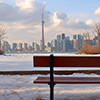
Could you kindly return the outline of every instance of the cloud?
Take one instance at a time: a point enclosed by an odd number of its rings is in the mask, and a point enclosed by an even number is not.
[[[71,13],[69,14],[70,18],[76,18],[81,20],[82,18],[83,20],[91,17],[91,15],[87,13]]]
[[[91,26],[95,24],[93,23],[97,23],[100,22],[100,19],[89,19],[85,22],[88,26],[89,24]]]
[[[69,15],[64,14],[66,13],[59,12],[55,12],[52,18],[55,26],[61,25],[62,23],[66,23],[68,21],[69,17]]]
[[[4,2],[0,0],[0,3],[2,3]]]
[[[17,16],[18,18],[17,13],[17,11],[14,7],[2,2],[1,4],[0,2],[0,21],[16,21],[16,17],[18,20]]]
[[[39,43],[41,39],[41,23],[42,6],[44,7],[44,17],[45,25],[44,23],[45,30],[44,28],[45,34],[45,38],[46,42],[52,40],[58,34],[64,33],[68,35],[77,34],[81,33],[84,29],[90,28],[90,24],[86,24],[90,22],[87,21],[85,24],[85,21],[81,21],[77,19],[73,20],[70,20],[70,18],[69,14],[64,13],[60,12],[56,12],[52,13],[52,12],[46,10],[45,7],[46,3],[39,3],[35,0],[13,0],[16,2],[16,6],[14,6],[14,7],[8,4],[4,3],[5,2],[0,3],[0,21],[6,23],[7,23],[8,27],[7,34],[8,39],[11,43],[14,42],[18,42],[18,41],[22,42],[26,41],[26,42],[30,43],[34,41]]]
[[[100,16],[100,7],[97,9],[96,9],[94,13],[96,16]]]
[[[75,21],[68,21],[67,23],[67,27],[74,29],[89,29],[91,27],[88,25],[86,25],[84,21],[80,21],[77,19],[73,20]]]

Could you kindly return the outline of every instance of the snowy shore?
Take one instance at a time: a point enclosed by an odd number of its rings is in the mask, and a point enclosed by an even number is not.
[[[7,75],[0,75],[0,100],[34,100],[38,97],[40,96],[42,98],[46,100],[49,100],[49,86],[44,84],[33,84],[33,80],[40,75],[11,75],[13,76]],[[59,85],[61,84],[57,85],[59,84],[55,85],[54,91],[55,93],[54,97],[55,99],[53,100],[100,100],[100,84],[97,85],[97,84],[67,84],[61,85],[63,84]],[[94,77],[92,76],[100,77],[100,75],[92,74],[89,75],[85,74],[75,74],[75,73],[71,75],[68,75],[67,76],[81,76]],[[66,75],[61,75],[65,77]],[[56,76],[58,76],[57,74]]]

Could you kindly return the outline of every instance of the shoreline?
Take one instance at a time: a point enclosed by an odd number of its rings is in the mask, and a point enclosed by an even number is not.
[[[0,75],[34,75],[38,74],[45,75],[50,74],[50,71],[0,71]],[[54,74],[57,75],[69,75],[74,73],[78,73],[91,74],[91,73],[95,74],[100,75],[100,70],[73,70],[75,71],[67,70],[69,71],[66,70],[64,71],[54,71]]]

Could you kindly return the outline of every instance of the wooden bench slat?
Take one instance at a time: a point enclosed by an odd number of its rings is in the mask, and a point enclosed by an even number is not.
[[[54,84],[100,84],[100,77],[54,77]],[[50,84],[50,77],[38,77],[34,82],[34,83],[38,84],[36,83],[41,84]]]
[[[73,56],[75,57],[71,56],[54,56],[53,59],[53,63],[54,61],[53,66],[54,67],[100,67],[100,57],[96,56],[98,57],[94,56],[96,57],[92,56]],[[48,56],[34,56],[34,67],[50,67],[50,57]]]

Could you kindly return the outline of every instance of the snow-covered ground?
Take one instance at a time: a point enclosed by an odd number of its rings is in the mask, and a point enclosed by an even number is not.
[[[49,92],[50,94],[49,86],[44,84],[33,84],[33,80],[37,78],[40,75],[11,75],[13,76],[7,75],[0,75],[0,100],[34,100],[38,97],[40,96],[42,98],[46,100],[49,100]],[[65,85],[59,84],[60,85],[56,84],[54,90],[55,94],[54,96],[55,100],[100,100],[100,84],[71,84],[73,85],[67,84]],[[33,55],[31,54],[12,54],[14,55],[10,55],[4,56],[0,55],[0,71],[14,71],[19,70],[17,71],[24,70],[36,70],[33,66]],[[63,76],[86,76],[90,77],[93,76],[100,77],[100,75],[93,74],[93,73],[89,75],[80,73],[78,74],[75,73],[71,75],[60,75]],[[48,55],[50,54],[45,54]],[[40,70],[42,69],[37,69]]]
[[[45,84],[33,84],[33,80],[40,75],[21,75],[23,76],[17,75],[12,76],[8,75],[0,75],[0,100],[34,100],[38,97],[40,96],[42,98],[46,100],[50,100],[49,97],[50,89],[49,91],[49,86]],[[89,84],[91,85],[83,84],[75,84],[69,85],[71,84],[64,85],[66,84],[62,85],[59,84],[55,85],[54,92],[54,97],[55,99],[53,100],[100,100],[100,84],[96,85],[98,84]],[[67,75],[68,76],[86,76],[90,77],[91,76],[95,76],[100,77],[99,75],[91,74],[92,75],[82,74],[75,74],[75,73],[72,75]],[[66,75],[62,75],[62,76],[66,76]]]

